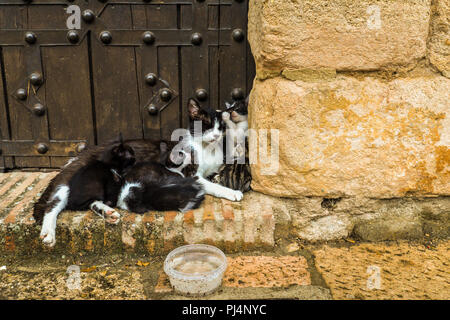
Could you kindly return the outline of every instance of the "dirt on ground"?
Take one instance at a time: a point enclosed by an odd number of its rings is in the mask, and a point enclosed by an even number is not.
[[[136,264],[140,261],[140,265],[147,264],[146,271],[150,273],[161,265],[160,259],[147,259],[145,263],[135,258],[124,256],[100,257],[89,256],[83,257],[61,257],[33,258],[27,258],[20,261],[10,258],[6,261],[0,260],[0,266],[5,265],[7,269],[0,272],[0,299],[121,299],[146,299],[142,276],[143,267]],[[79,281],[76,274],[79,270]]]
[[[348,299],[352,300],[369,299],[450,299],[450,268],[449,241],[442,241],[432,246],[417,242],[406,242],[360,243],[350,240],[344,242],[326,243],[312,245],[294,241],[277,245],[274,252],[250,252],[243,254],[228,255],[230,264],[225,277],[224,286],[212,295],[204,298],[213,299]],[[0,257],[0,299],[182,299],[187,298],[174,293],[163,276],[163,262],[165,257],[154,257],[130,255],[120,255],[100,256],[96,255],[60,256],[42,255],[30,257]],[[79,279],[74,275],[73,270],[79,270]]]

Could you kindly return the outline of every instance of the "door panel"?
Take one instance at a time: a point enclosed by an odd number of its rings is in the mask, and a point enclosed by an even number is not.
[[[78,46],[71,47],[69,51],[66,46],[48,47],[42,48],[42,55],[44,67],[44,73],[46,78],[45,85],[45,98],[47,109],[49,125],[49,135],[51,140],[85,140],[94,143],[92,111],[90,92],[90,82],[88,50],[87,41],[85,40]]]
[[[137,86],[135,49],[132,47],[118,47],[104,46],[94,39],[92,46],[93,75],[96,122],[98,143],[103,143],[118,137],[121,131],[126,139],[136,138],[142,138],[142,126],[140,114],[140,109]]]

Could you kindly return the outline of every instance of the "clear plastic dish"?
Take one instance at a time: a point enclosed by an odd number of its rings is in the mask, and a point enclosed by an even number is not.
[[[206,295],[211,293],[217,289],[221,284],[224,273],[227,267],[227,260],[225,254],[219,249],[213,246],[207,245],[194,244],[180,247],[169,253],[164,263],[164,272],[168,275],[171,285],[177,292],[188,295]]]

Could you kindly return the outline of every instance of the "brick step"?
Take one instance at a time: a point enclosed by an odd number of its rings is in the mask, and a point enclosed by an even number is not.
[[[63,211],[58,218],[57,231],[57,245],[53,248],[48,248],[42,245],[39,238],[40,226],[36,225],[32,215],[33,203],[37,200],[56,172],[46,173],[30,173],[14,172],[0,175],[0,247],[0,253],[33,254],[40,252],[70,253],[75,254],[86,252],[99,253],[111,253],[132,252],[153,255],[165,254],[176,247],[184,244],[203,243],[215,245],[228,253],[234,253],[257,249],[268,250],[273,249],[276,223],[271,203],[260,200],[263,195],[253,192],[247,193],[243,201],[236,203],[207,196],[201,208],[186,213],[172,212],[149,212],[143,215],[121,211],[122,219],[118,225],[109,225],[100,217],[90,211],[82,212]]]

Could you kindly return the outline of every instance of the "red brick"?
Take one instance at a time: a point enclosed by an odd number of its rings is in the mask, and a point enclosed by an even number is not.
[[[11,174],[9,181],[4,184],[0,189],[0,197],[9,191],[10,191],[11,187],[19,181],[25,176],[25,174],[16,172],[15,172]]]
[[[197,227],[201,227],[203,223],[204,207],[204,206],[199,207],[201,208],[195,209],[193,214],[194,216],[194,225]]]
[[[8,173],[3,173],[1,174],[0,175],[0,184],[7,180],[10,176],[12,174]]]
[[[8,235],[6,235],[5,238],[5,247],[6,251],[13,252],[14,252],[16,248],[15,245],[14,238],[12,236]]]
[[[9,194],[9,196],[0,203],[0,207],[6,207],[14,202],[14,200],[18,198],[36,179],[39,175],[39,173],[32,173],[27,175],[26,179]],[[4,223],[13,223],[16,221],[16,217],[19,212],[18,210],[12,210],[7,216],[4,221]],[[17,205],[20,206],[27,202],[23,199],[20,204]]]
[[[136,214],[132,213],[126,215],[123,219],[122,228],[122,243],[124,244],[127,249],[134,249],[136,244],[135,234],[135,228],[133,225],[135,221]]]
[[[175,211],[167,211],[169,212],[165,212],[164,217],[164,222],[168,223],[169,222],[173,222],[173,221],[177,215],[179,213]]]
[[[88,225],[93,219],[94,215],[94,212],[90,210],[86,212],[82,220],[82,224],[84,225]]]
[[[143,217],[142,222],[144,224],[148,223],[152,223],[155,219],[154,213],[150,212],[146,213],[145,213]]]
[[[227,220],[234,220],[234,214],[232,205],[228,203],[223,202],[223,206],[222,213],[224,219]]]
[[[136,218],[136,214],[132,213],[126,213],[126,214],[122,216],[124,217],[122,219],[123,223],[134,223]]]
[[[203,217],[203,221],[211,220],[215,220],[214,217],[214,208],[212,198],[209,196],[205,198],[204,205],[203,204],[204,210]]]
[[[311,285],[311,276],[307,269],[308,265],[306,259],[301,256],[282,256],[278,257],[264,256],[241,256],[234,258],[228,258],[228,267],[224,277],[223,285],[227,287],[238,287],[242,288],[249,287],[287,287],[291,285]]]
[[[293,285],[311,285],[311,276],[307,269],[308,265],[305,257],[287,256],[276,257],[266,256],[241,256],[234,258],[228,257],[228,267],[225,273],[222,285],[225,287],[244,288],[263,288],[287,287]],[[157,284],[154,289],[156,293],[167,293],[172,291],[169,279],[164,271],[160,271]]]
[[[184,215],[184,222],[189,224],[193,224],[194,222],[194,211],[192,210],[187,212]]]

